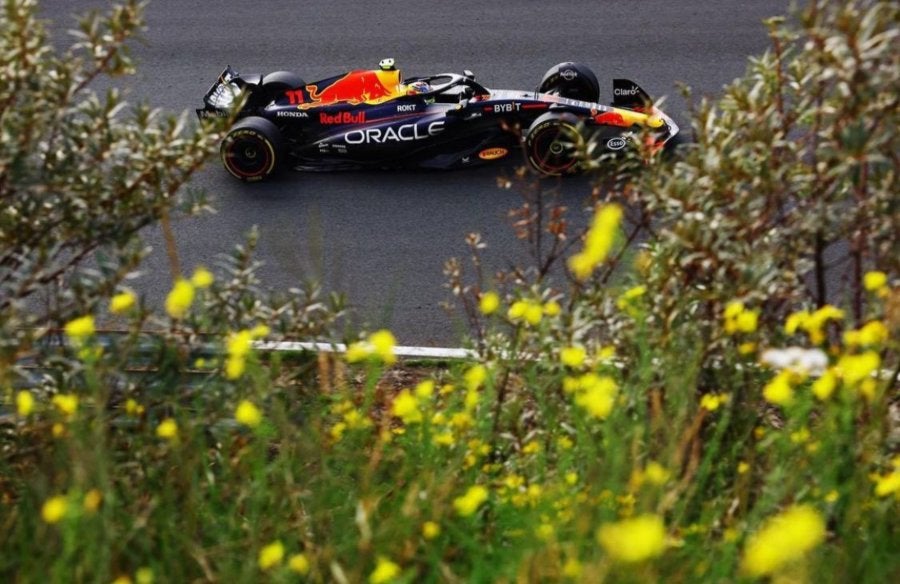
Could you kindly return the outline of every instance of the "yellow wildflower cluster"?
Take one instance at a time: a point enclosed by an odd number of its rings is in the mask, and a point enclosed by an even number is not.
[[[54,524],[59,522],[67,515],[69,508],[68,500],[65,496],[60,495],[49,498],[45,501],[42,507],[41,512],[42,519],[49,524]]]
[[[618,387],[614,379],[594,373],[589,373],[576,377],[566,377],[563,381],[563,388],[566,393],[574,393],[574,403],[587,411],[592,416],[599,419],[605,419],[611,412],[615,404],[615,400],[618,393]]]
[[[395,579],[400,575],[401,569],[399,565],[384,556],[378,556],[376,560],[376,565],[369,578],[370,584],[385,584]]]
[[[73,394],[58,394],[51,398],[51,402],[57,410],[68,418],[73,417],[77,411],[79,402],[78,396]]]
[[[251,428],[255,428],[259,426],[263,418],[262,413],[255,404],[248,400],[242,400],[235,409],[235,418],[237,422]]]
[[[394,336],[390,331],[382,329],[371,334],[365,341],[361,341],[351,344],[347,349],[346,358],[349,363],[354,363],[368,360],[373,358],[387,365],[395,364],[397,359],[395,354],[396,340]]]
[[[479,302],[479,309],[485,316],[490,315],[496,312],[500,305],[500,297],[496,292],[488,291],[481,295]]]
[[[285,548],[281,541],[277,540],[261,548],[258,555],[258,565],[261,570],[265,571],[277,566],[282,562],[285,552]]]
[[[35,400],[31,392],[27,390],[20,390],[16,395],[16,403],[17,413],[19,416],[24,418],[29,416],[33,412]]]
[[[826,532],[824,520],[816,510],[806,505],[797,505],[770,519],[749,539],[744,551],[741,568],[749,575],[755,577],[774,574],[780,571],[788,564],[798,559],[824,541]]]
[[[871,292],[881,298],[885,298],[888,294],[889,290],[889,284],[887,275],[883,272],[879,271],[870,271],[865,274],[863,280],[863,284],[866,290]]]
[[[666,550],[666,531],[662,518],[657,515],[647,514],[613,523],[604,524],[597,530],[597,539],[600,544],[613,560],[625,563],[634,563],[644,561],[660,555]]]
[[[639,312],[639,299],[646,295],[647,289],[645,285],[637,285],[627,290],[622,294],[619,297],[616,302],[618,308],[627,314],[633,317],[637,316]]]
[[[608,204],[601,207],[595,212],[592,223],[586,235],[584,249],[569,258],[568,265],[571,271],[576,278],[583,281],[589,277],[597,266],[605,261],[615,242],[623,214],[622,208],[615,204]]]
[[[785,323],[784,329],[787,334],[792,335],[799,330],[806,332],[811,342],[816,345],[822,344],[826,339],[825,328],[829,322],[834,321],[842,320],[844,316],[843,311],[831,305],[826,305],[813,312],[804,310],[796,312],[790,315]]]
[[[735,335],[741,333],[749,334],[757,331],[759,311],[755,310],[748,310],[742,302],[738,301],[732,301],[726,305],[724,312],[724,331],[729,335]]]
[[[64,327],[65,334],[74,347],[80,347],[84,342],[95,334],[95,325],[94,318],[88,315],[71,320]]]
[[[876,496],[882,498],[887,497],[893,494],[900,501],[900,456],[895,456],[892,462],[893,470],[886,474],[874,474],[870,476],[875,483],[875,487],[874,492]]]
[[[122,315],[127,313],[137,304],[137,295],[132,291],[128,290],[117,294],[112,297],[110,301],[109,309],[112,314]]]
[[[176,421],[171,418],[166,418],[160,422],[156,429],[156,435],[160,438],[175,442],[178,438],[178,426]]]
[[[700,407],[710,412],[714,412],[721,406],[730,400],[730,396],[726,394],[707,393],[702,396],[700,402]]]
[[[531,326],[537,326],[541,321],[544,315],[551,317],[556,316],[561,312],[561,308],[557,301],[551,301],[542,304],[540,301],[531,299],[524,299],[514,301],[507,312],[507,317],[514,322],[524,322]]]
[[[329,433],[335,441],[341,440],[345,431],[350,430],[356,430],[370,428],[373,424],[369,417],[360,412],[350,400],[345,400],[335,404],[331,408],[333,413],[341,416],[341,420],[334,424],[330,430]]]
[[[465,517],[474,514],[483,503],[487,501],[489,492],[486,487],[479,485],[474,485],[467,490],[465,494],[454,499],[453,505],[458,514]]]
[[[165,301],[165,309],[171,318],[176,319],[182,319],[185,315],[193,302],[195,294],[195,287],[190,281],[180,278],[174,284]]]
[[[262,325],[258,325],[250,329],[241,330],[230,334],[226,339],[226,347],[225,374],[227,378],[232,380],[240,378],[244,373],[246,369],[246,362],[252,348],[252,342],[264,337],[270,333],[269,327]]]

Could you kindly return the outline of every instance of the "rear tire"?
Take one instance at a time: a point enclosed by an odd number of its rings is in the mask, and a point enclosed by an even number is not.
[[[254,182],[266,179],[276,171],[283,156],[284,143],[280,132],[275,124],[264,118],[253,116],[242,119],[229,131],[222,144],[220,151],[225,168],[231,174],[240,180],[247,182]]]
[[[600,89],[596,76],[590,68],[583,64],[572,62],[563,62],[549,69],[545,74],[538,88],[538,93],[552,93],[562,97],[595,103],[599,102],[600,96]]]
[[[577,171],[584,145],[584,140],[578,128],[579,124],[578,118],[572,114],[549,112],[537,118],[530,127],[525,139],[525,152],[529,164],[541,174],[552,176],[571,174]]]

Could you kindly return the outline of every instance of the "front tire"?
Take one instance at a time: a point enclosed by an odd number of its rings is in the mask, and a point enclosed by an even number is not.
[[[283,139],[277,126],[265,118],[251,116],[242,119],[229,131],[222,144],[220,151],[225,169],[235,177],[246,182],[256,182],[266,179],[276,171],[283,156]]]
[[[584,140],[579,129],[579,119],[572,114],[548,112],[537,118],[530,127],[525,139],[525,152],[528,161],[533,168],[543,175],[554,176],[570,174],[577,171],[584,147]]]

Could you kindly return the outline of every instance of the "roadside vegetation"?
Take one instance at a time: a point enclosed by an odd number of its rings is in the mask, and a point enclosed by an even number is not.
[[[614,165],[585,156],[598,180],[583,209],[565,209],[549,188],[524,172],[500,181],[524,197],[510,219],[534,262],[503,273],[485,274],[479,257],[487,241],[470,235],[471,257],[445,264],[453,302],[469,324],[473,360],[428,366],[397,363],[394,335],[385,329],[353,337],[345,354],[286,355],[258,350],[258,341],[333,339],[345,308],[340,297],[323,295],[315,284],[273,295],[255,277],[255,233],[209,266],[181,266],[171,245],[172,288],[162,308],[153,310],[128,285],[144,254],[139,230],[157,222],[168,235],[170,217],[205,210],[205,199],[187,187],[191,176],[216,149],[222,127],[190,125],[144,107],[124,107],[115,91],[98,97],[89,90],[96,77],[130,73],[127,43],[142,27],[141,5],[132,1],[84,19],[72,50],[55,53],[29,0],[7,0],[0,15],[0,470],[0,576],[11,582],[475,582],[887,582],[900,580],[900,339],[899,54],[897,4],[869,0],[815,1],[788,19],[769,20],[770,48],[714,100],[690,97],[693,139],[673,160],[645,163],[641,152]],[[592,218],[585,233],[572,232],[569,214],[587,212]],[[116,323],[121,335],[100,334],[101,323]]]

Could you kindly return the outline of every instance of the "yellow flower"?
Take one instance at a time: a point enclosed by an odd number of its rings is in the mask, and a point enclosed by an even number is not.
[[[369,359],[371,357],[376,357],[383,363],[387,365],[393,365],[397,360],[395,353],[396,340],[393,334],[387,330],[379,330],[369,336],[367,340],[351,344],[347,349],[346,354],[346,358],[348,362],[353,363]]]
[[[97,489],[92,489],[86,493],[84,498],[83,505],[84,510],[89,513],[95,513],[99,508],[102,501],[102,493]]]
[[[259,339],[263,338],[267,336],[271,333],[271,329],[267,325],[263,324],[258,324],[250,330],[250,334],[253,339]]]
[[[453,505],[459,515],[464,516],[469,516],[476,512],[479,507],[488,499],[488,490],[484,487],[480,485],[474,485],[468,489],[465,494],[454,499]]]
[[[798,330],[801,329],[810,316],[809,312],[805,310],[793,313],[787,318],[784,329],[787,334],[792,335]]]
[[[54,496],[44,502],[41,511],[42,520],[49,524],[56,524],[66,516],[68,509],[68,502],[65,496]]]
[[[134,292],[130,291],[125,291],[111,297],[109,309],[111,313],[120,315],[128,312],[136,305],[137,298]]]
[[[261,548],[258,557],[258,564],[260,569],[266,571],[278,565],[282,562],[285,552],[283,544],[277,540]]]
[[[372,345],[375,354],[380,358],[383,363],[390,365],[397,361],[394,351],[396,344],[396,340],[393,334],[387,330],[380,330],[369,336],[369,341]]]
[[[346,360],[350,363],[356,363],[367,359],[371,354],[371,348],[366,342],[357,342],[349,345],[345,353]]]
[[[479,303],[479,308],[483,315],[488,315],[493,314],[499,308],[500,302],[499,295],[495,292],[489,291],[481,295]]]
[[[870,271],[865,274],[863,278],[863,283],[866,291],[877,292],[887,287],[888,282],[886,273],[879,271]]]
[[[723,403],[727,402],[727,396],[723,396],[718,394],[706,394],[701,397],[700,407],[708,411],[713,412],[717,410]]]
[[[643,285],[639,285],[629,289],[619,296],[616,303],[618,308],[633,316],[636,312],[636,300],[646,294],[647,288]]]
[[[839,378],[836,372],[833,368],[829,368],[817,379],[812,384],[811,390],[816,397],[823,401],[827,400],[833,393],[837,386]]]
[[[876,475],[874,479],[876,483],[875,491],[875,495],[879,497],[886,497],[891,494],[895,493],[900,494],[900,470],[896,470],[886,475]]]
[[[666,547],[666,532],[662,518],[656,515],[649,514],[613,523],[604,524],[598,529],[597,540],[613,560],[628,563],[640,562],[661,555]]]
[[[584,280],[591,274],[594,268],[606,259],[614,244],[623,213],[622,208],[614,204],[608,204],[601,207],[595,212],[592,223],[585,237],[585,245],[583,250],[569,259],[569,267],[577,279]]]
[[[750,465],[746,462],[742,461],[738,463],[737,470],[738,474],[742,475],[747,473],[750,469]]]
[[[589,379],[588,384],[582,389],[576,393],[575,400],[576,404],[584,409],[591,415],[599,419],[605,419],[611,412],[615,403],[615,399],[618,389],[614,379],[607,377],[587,376],[582,379]]]
[[[171,418],[166,418],[160,422],[156,429],[156,434],[158,437],[172,441],[178,438],[178,426],[176,421]]]
[[[225,363],[225,374],[227,379],[235,380],[240,378],[246,370],[246,360],[244,357],[228,356]]]
[[[758,311],[747,310],[742,302],[738,301],[732,301],[727,304],[724,313],[724,329],[727,334],[732,335],[739,333],[751,333],[757,331],[758,321]]]
[[[561,312],[562,309],[559,303],[551,300],[544,304],[542,308],[544,315],[551,317],[558,316]]]
[[[584,363],[587,356],[586,350],[581,346],[574,346],[564,347],[560,352],[560,359],[564,366],[574,368],[580,368]]]
[[[165,308],[167,312],[173,319],[182,319],[193,302],[195,291],[194,285],[184,279],[179,278],[174,284],[165,301]]]
[[[95,325],[93,316],[87,315],[70,321],[65,325],[64,329],[66,335],[73,344],[77,346],[90,337],[94,335],[95,331]]]
[[[135,573],[135,578],[136,584],[153,584],[154,580],[154,575],[152,569],[148,567],[143,567],[138,569]]]
[[[76,412],[78,407],[78,396],[73,394],[56,394],[51,400],[51,402],[60,412],[69,417],[73,416]]]
[[[302,553],[291,555],[288,562],[288,566],[292,571],[301,575],[307,575],[310,569],[310,562],[306,555]]]
[[[430,379],[421,382],[416,386],[415,390],[415,394],[418,399],[422,400],[426,400],[431,398],[434,392],[435,388],[435,382]]]
[[[846,385],[851,387],[868,378],[879,368],[881,362],[879,354],[873,351],[868,351],[859,355],[845,355],[840,358],[836,366],[836,368]]]
[[[844,333],[844,343],[849,347],[879,345],[888,340],[888,331],[886,326],[881,321],[871,321],[858,330],[852,331],[848,331]]]
[[[528,303],[525,309],[524,318],[530,325],[535,326],[540,323],[543,315],[543,308],[540,304],[534,303]]]
[[[248,400],[242,400],[238,405],[235,411],[235,417],[236,421],[251,428],[256,428],[262,422],[262,414],[258,407]]]
[[[440,525],[433,521],[426,521],[422,526],[422,534],[425,540],[430,540],[434,539],[440,535],[441,530]]]
[[[199,266],[195,270],[191,278],[191,284],[195,287],[201,289],[209,288],[214,281],[214,277],[212,273],[208,271],[205,267]]]
[[[671,474],[667,469],[657,462],[651,460],[647,465],[643,472],[643,475],[646,481],[653,485],[660,486],[667,482]]]
[[[582,575],[583,568],[580,562],[575,558],[568,558],[564,564],[562,570],[565,577],[572,579],[577,579]]]
[[[742,568],[744,572],[753,577],[768,575],[778,572],[788,563],[801,557],[824,541],[826,533],[824,520],[816,510],[809,506],[799,505],[790,508],[767,521],[758,532],[751,536],[745,548],[742,561]]]
[[[400,566],[392,561],[380,555],[376,560],[376,566],[369,578],[370,584],[385,584],[393,580],[399,576],[401,571]]]
[[[467,370],[464,375],[465,382],[467,387],[470,391],[479,389],[485,382],[487,378],[487,368],[482,364],[476,364]]]
[[[29,416],[33,410],[35,401],[33,396],[29,390],[20,390],[16,395],[16,406],[18,415],[23,418]]]
[[[421,422],[423,418],[419,406],[418,401],[415,396],[411,394],[409,390],[403,389],[394,399],[391,409],[393,415],[402,419],[405,424],[411,424]]]
[[[532,440],[524,445],[522,448],[522,454],[527,455],[535,454],[540,451],[540,445],[538,441]]]
[[[763,397],[771,403],[783,406],[790,404],[793,400],[793,390],[790,380],[792,375],[790,371],[785,370],[778,373],[763,389]]]
[[[247,356],[251,350],[253,338],[250,331],[246,330],[242,330],[235,333],[230,333],[226,339],[226,352],[229,356],[241,358]]]
[[[127,575],[120,575],[112,581],[112,584],[131,584],[132,582],[131,578]]]

